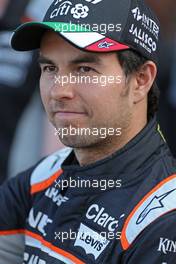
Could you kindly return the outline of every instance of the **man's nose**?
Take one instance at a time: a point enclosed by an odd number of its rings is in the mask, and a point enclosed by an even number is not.
[[[51,89],[51,97],[56,100],[61,100],[59,99],[66,98],[70,99],[74,98],[75,93],[74,88],[75,84],[71,83],[71,81],[69,77],[69,75],[56,75],[54,79],[54,83]]]

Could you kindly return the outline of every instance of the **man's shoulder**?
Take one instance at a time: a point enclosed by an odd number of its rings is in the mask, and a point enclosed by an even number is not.
[[[124,256],[124,263],[142,263],[146,264],[151,262],[152,263],[175,263],[176,243],[176,234],[175,230],[176,216],[176,209],[163,215],[157,219],[144,229],[138,236],[134,241],[130,248],[129,247]]]
[[[10,179],[2,185],[3,187],[7,185],[20,186],[24,186],[21,188],[26,188],[31,190],[32,194],[35,189],[40,185],[40,186],[50,180],[51,177],[52,179],[54,175],[60,174],[61,168],[61,166],[64,160],[65,160],[72,150],[71,148],[66,147],[64,148],[59,150],[46,157],[43,158],[35,164],[34,165],[18,174],[17,176]]]
[[[142,232],[149,226],[157,221],[157,220],[162,219],[163,215],[166,215],[171,212],[176,210],[176,173],[170,176],[169,176],[162,180],[157,184],[138,202],[129,215],[124,225],[122,233],[122,239],[123,249],[127,249],[132,242],[136,239],[138,235]],[[174,218],[176,215],[174,213]]]
[[[33,168],[31,172],[30,179],[31,192],[34,193],[39,189],[41,188],[41,185],[43,185],[50,181],[50,178],[55,179],[53,178],[57,178],[60,175],[61,171],[61,166],[63,162],[68,156],[72,150],[71,148],[66,147],[48,156],[43,159]]]
[[[68,156],[72,150],[71,148],[66,147],[48,156],[41,160],[33,170],[31,176],[31,184],[35,184],[37,182],[42,181],[53,175],[55,173],[61,168],[61,165],[63,162]]]

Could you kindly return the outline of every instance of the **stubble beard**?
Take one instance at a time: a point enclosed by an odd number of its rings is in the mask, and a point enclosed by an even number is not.
[[[131,121],[131,117],[130,113],[124,113],[126,112],[119,114],[119,120],[115,121],[113,120],[89,127],[91,132],[95,129],[94,128],[99,131],[99,135],[91,134],[92,133],[86,135],[86,134],[67,135],[63,136],[59,135],[58,136],[61,142],[66,146],[73,148],[92,148],[97,147],[102,148],[107,147],[113,144],[114,141],[116,145],[122,141],[130,126]],[[115,135],[117,134],[112,135],[108,135],[108,131],[109,127],[114,129],[114,133],[118,133],[116,129],[120,128],[121,130],[121,135]],[[104,132],[105,128],[106,128],[106,137],[104,133],[102,134],[100,133],[101,129],[102,127]],[[69,127],[68,125],[67,128]]]
[[[130,88],[126,82],[126,88],[124,85],[124,89],[120,95],[122,102],[123,100],[123,104],[119,106],[118,112],[116,116],[115,112],[112,117],[105,121],[90,124],[89,128],[91,129],[95,128],[99,130],[102,128],[106,128],[106,132],[107,132],[109,128],[114,128],[115,132],[117,128],[121,128],[121,134],[120,136],[116,135],[109,135],[105,138],[100,137],[100,133],[97,137],[97,135],[70,135],[62,136],[64,137],[59,136],[60,141],[66,146],[73,148],[91,148],[98,147],[103,149],[104,148],[109,146],[111,148],[114,141],[117,146],[119,141],[119,145],[123,140],[125,141],[128,133],[130,129],[132,120],[132,114],[130,109],[125,98],[129,98],[128,97],[130,90]],[[66,127],[68,128],[70,124],[64,124],[66,125],[62,127]],[[79,126],[75,126],[76,128]]]

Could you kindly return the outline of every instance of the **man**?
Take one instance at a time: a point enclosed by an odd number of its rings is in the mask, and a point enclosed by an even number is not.
[[[175,226],[176,176],[175,161],[172,157],[162,134],[156,121],[155,114],[157,106],[157,91],[155,81],[157,70],[157,55],[159,35],[158,21],[143,1],[118,0],[68,1],[56,0],[50,7],[42,23],[31,23],[23,25],[17,29],[12,38],[12,47],[18,50],[28,50],[40,48],[39,62],[41,67],[40,89],[43,102],[49,118],[56,128],[56,132],[64,144],[69,147],[50,156],[40,162],[35,166],[2,186],[0,192],[2,204],[0,220],[1,232],[0,244],[3,263],[29,263],[126,263],[130,264],[161,263],[175,263]],[[115,26],[113,30],[109,30],[103,35],[100,29],[101,24]],[[102,76],[109,79],[105,86],[102,82]],[[96,23],[99,32],[92,32]],[[85,29],[85,24],[91,25],[91,29]],[[22,242],[25,234],[25,243]]]

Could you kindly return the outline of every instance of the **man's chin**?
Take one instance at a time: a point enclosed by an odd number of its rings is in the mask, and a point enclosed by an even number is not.
[[[62,143],[63,144],[68,147],[74,148],[83,147],[85,146],[85,142],[76,136],[65,136],[63,137],[59,137],[59,138]]]
[[[60,137],[59,135],[59,138],[62,143],[63,144],[68,147],[75,148],[84,148],[93,146],[98,143],[99,139],[95,137],[91,137],[89,136],[90,137],[76,136],[68,136]]]

